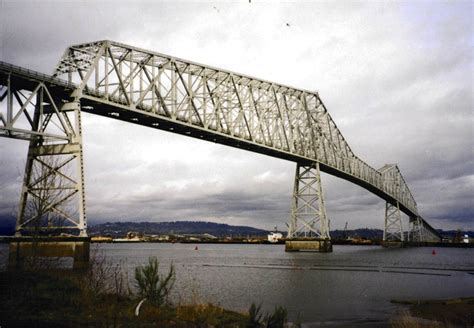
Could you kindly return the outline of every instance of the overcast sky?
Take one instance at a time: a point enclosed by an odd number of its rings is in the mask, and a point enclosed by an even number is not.
[[[473,54],[473,2],[337,2],[279,3],[274,1],[194,2],[53,1],[0,1],[0,60],[46,73],[52,73],[56,63],[68,45],[108,39],[301,88],[318,91],[333,118],[356,155],[377,169],[389,162],[398,164],[417,202],[420,213],[437,229],[474,229]],[[269,229],[277,226],[283,230],[289,215],[295,167],[294,163],[84,113],[83,120],[87,215],[89,222],[139,220],[144,221],[199,220],[248,225]],[[342,228],[347,220],[350,229],[366,227],[383,228],[385,202],[363,189],[323,173],[323,185],[331,228]],[[1,138],[0,143],[0,216],[14,213],[18,203],[28,142]]]

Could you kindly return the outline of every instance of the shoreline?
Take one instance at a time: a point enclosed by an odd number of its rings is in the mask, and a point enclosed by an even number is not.
[[[109,243],[122,243],[126,244],[141,243],[152,243],[185,244],[234,244],[257,245],[284,245],[286,240],[280,240],[277,242],[270,242],[266,240],[253,241],[231,240],[177,240],[173,241],[165,240],[133,240],[135,239],[128,240],[124,239],[116,240],[112,239],[100,240],[95,240],[91,237],[90,244]],[[435,243],[425,242],[406,242],[403,247],[431,247],[454,248],[474,248],[474,243],[445,243],[439,242]],[[381,246],[381,241],[367,241],[357,242],[342,240],[332,240],[332,245],[363,246]],[[0,244],[6,244],[17,241],[18,237],[10,236],[0,236]],[[76,237],[60,237],[61,240],[67,239],[74,240]],[[39,240],[43,239],[47,239],[47,237],[40,237]]]
[[[403,317],[402,319],[414,320],[421,319],[437,322],[442,325],[448,324],[446,325],[474,326],[474,297],[461,297],[463,298],[443,299],[421,300],[391,300],[391,303],[404,305],[408,306],[409,318]]]

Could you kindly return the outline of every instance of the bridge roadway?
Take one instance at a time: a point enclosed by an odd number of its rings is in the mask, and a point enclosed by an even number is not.
[[[395,165],[386,166],[379,171],[372,168],[354,155],[327,112],[317,93],[292,88],[205,66],[109,41],[70,47],[59,64],[55,75],[68,74],[68,80],[36,72],[0,61],[0,85],[5,86],[9,83],[19,89],[32,91],[40,83],[45,85],[54,99],[59,103],[74,98],[80,100],[81,111],[103,116],[251,151],[307,165],[318,162],[322,171],[346,180],[362,187],[394,205],[398,203],[400,210],[411,218],[419,217],[423,223],[424,228],[439,237],[438,232],[420,217],[414,200],[401,174]],[[218,101],[224,102],[222,94],[218,95],[218,88],[226,83],[231,85],[234,99],[242,114],[233,115],[235,123],[213,124],[203,122],[204,113],[196,108],[207,106],[201,99],[196,106],[197,92],[193,85],[199,84],[209,97],[208,106],[213,107],[215,112],[220,108],[224,119],[223,103],[219,106]],[[276,121],[280,121],[280,127],[267,132],[280,133],[280,142],[270,142],[265,137],[257,106],[258,99],[244,109],[243,96],[251,100],[256,92],[263,92],[266,104],[272,101],[268,98],[273,95],[273,110],[277,110]],[[1,125],[2,120],[0,116],[0,136],[23,139],[31,139],[31,135],[6,124]],[[293,133],[294,140],[289,139],[285,130],[294,130],[297,124],[311,125],[304,122],[313,119],[314,128],[298,135]],[[194,117],[179,115],[179,107],[174,113],[170,110],[172,103],[177,106],[181,92],[181,103],[187,103],[187,111],[194,111]],[[298,122],[288,117],[287,124],[283,124],[282,110],[303,113]],[[249,126],[250,114],[244,112],[253,106],[257,123],[253,129]],[[240,118],[241,126],[247,127],[247,131],[230,131]],[[141,77],[138,85],[148,80],[150,86],[138,86],[132,79],[136,79],[139,73]],[[158,74],[169,79],[168,89],[163,86],[167,83],[157,81]],[[259,139],[251,135],[257,128],[262,132]],[[146,100],[145,94],[154,88],[158,89]],[[149,61],[156,61],[160,59],[157,71]],[[76,55],[76,51],[89,56],[87,60]],[[392,175],[385,177],[382,169],[388,169]],[[105,61],[104,69],[99,70],[99,61]],[[207,70],[213,72],[206,77],[202,72]],[[287,101],[292,97],[297,100],[297,104]],[[308,139],[318,139],[318,144],[311,143]],[[201,67],[199,71],[190,72],[193,67]],[[196,76],[207,81],[197,83]],[[160,82],[163,91],[155,87]],[[315,150],[302,149],[304,145]],[[299,149],[295,146],[298,142],[302,145]],[[226,98],[227,105],[233,103]],[[308,108],[311,101],[314,108]],[[242,95],[247,87],[247,95]],[[119,66],[127,64],[126,69]],[[155,109],[157,102],[160,110]],[[95,77],[95,82],[88,81]],[[213,86],[208,86],[212,79]],[[167,68],[171,73],[165,74]],[[113,86],[117,87],[112,93]]]

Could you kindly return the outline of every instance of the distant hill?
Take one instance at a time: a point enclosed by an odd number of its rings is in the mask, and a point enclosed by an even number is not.
[[[98,224],[92,224],[88,227],[88,231],[91,236],[98,235],[108,235],[112,237],[124,237],[129,231],[138,232],[150,235],[155,234],[201,234],[208,233],[220,237],[231,236],[236,237],[240,236],[244,237],[251,236],[266,236],[270,231],[252,227],[244,226],[236,226],[211,222],[189,221],[178,221],[174,222],[117,222]],[[371,239],[382,239],[383,235],[383,230],[379,229],[374,229],[365,228],[361,229],[346,230],[345,237],[355,237]],[[16,218],[12,216],[0,216],[0,236],[10,236],[14,234]],[[459,232],[455,230],[444,231],[442,230],[437,230],[442,236],[450,239],[454,238]],[[330,232],[331,238],[336,239],[344,238],[344,231],[342,230],[333,230]],[[474,231],[461,231],[462,235],[467,234],[474,238]]]
[[[207,233],[219,237],[231,236],[235,237],[240,236],[263,236],[268,234],[268,230],[264,230],[246,226],[235,226],[224,224],[209,222],[185,221],[178,221],[174,222],[119,222],[99,224],[90,226],[88,230],[90,235],[106,235],[114,237],[123,237],[130,231],[142,233],[149,235],[170,234],[202,234]]]
[[[235,226],[224,224],[210,222],[192,221],[177,221],[175,222],[118,222],[99,224],[90,226],[88,230],[90,235],[108,235],[114,237],[123,237],[130,231],[143,233],[148,235],[157,234],[202,234],[207,233],[219,237],[231,236],[235,237],[242,236],[266,236],[270,231],[246,226]],[[361,228],[362,229],[347,230],[344,234],[344,230],[333,230],[329,232],[332,239],[339,239],[347,237],[380,240],[383,238],[383,230],[379,229]],[[457,233],[457,231],[445,231],[439,230],[440,234],[444,237],[452,239]],[[474,235],[474,231],[463,231],[462,234]],[[286,231],[282,233],[286,236]]]

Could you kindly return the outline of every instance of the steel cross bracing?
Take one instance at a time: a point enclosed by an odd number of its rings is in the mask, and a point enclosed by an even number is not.
[[[387,202],[385,212],[385,225],[383,237],[383,241],[397,241],[404,242],[404,233],[403,228],[402,221],[398,204],[394,205]]]
[[[318,162],[308,166],[301,166],[297,163],[294,186],[293,199],[288,234],[288,238],[307,238],[330,239],[329,230],[329,222],[325,210],[323,193],[321,183],[320,171]]]
[[[399,204],[399,209],[411,217],[419,217],[416,203],[398,168],[393,165],[376,170],[358,158],[352,151],[329,114],[318,93],[294,88],[215,68],[110,41],[100,41],[68,47],[61,59],[53,77],[40,75],[3,64],[0,68],[2,80],[1,101],[6,97],[9,105],[15,92],[9,92],[7,76],[22,76],[46,84],[55,89],[54,100],[80,101],[81,111],[92,113],[207,140],[294,161],[304,166],[319,164],[320,170],[340,177],[362,186],[392,204]],[[37,131],[32,127],[29,135],[16,127],[12,107],[8,106],[7,116],[0,116],[0,135],[21,138],[32,138]],[[436,235],[436,231],[425,221],[421,219],[425,227]],[[39,131],[40,135],[45,138],[55,137]],[[33,91],[31,85],[27,90]]]
[[[421,242],[433,240],[438,240],[439,236],[436,232],[431,229],[426,227],[425,222],[419,217],[410,217],[409,220],[410,228],[408,231],[409,236],[409,240],[415,242]]]
[[[424,240],[424,231],[420,218],[416,217],[412,218],[410,218],[409,222],[410,226],[409,233],[409,237],[410,241],[414,241],[419,242]]]
[[[45,234],[71,232],[84,236],[86,232],[81,126],[79,100],[67,97],[58,98],[58,88],[63,92],[72,92],[74,87],[47,76],[2,63],[0,67],[2,73],[0,77],[0,136],[30,140],[16,227],[16,235]]]

